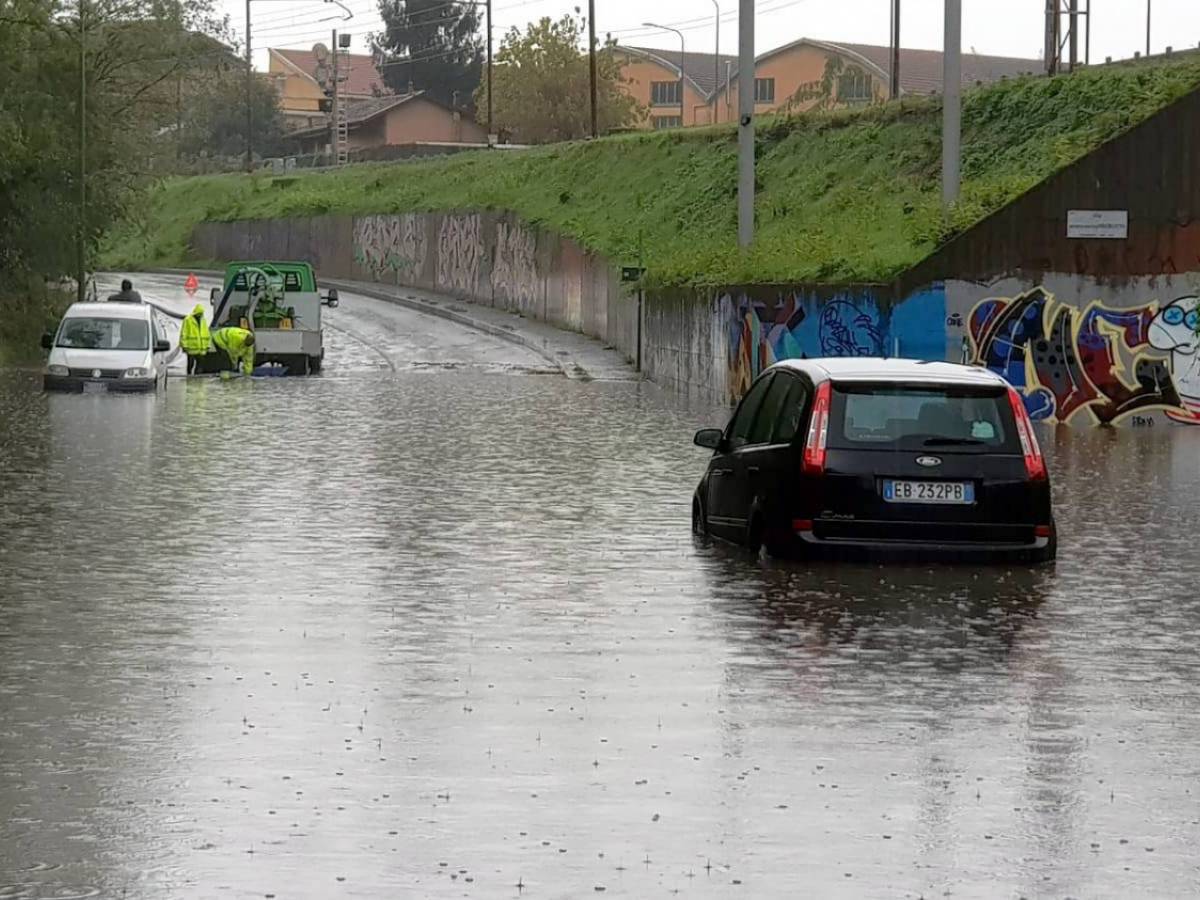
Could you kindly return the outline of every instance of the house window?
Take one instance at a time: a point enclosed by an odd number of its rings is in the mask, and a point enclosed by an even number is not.
[[[773,103],[775,99],[775,78],[756,78],[754,84],[754,103]]]
[[[653,129],[658,130],[682,127],[682,117],[678,115],[673,116],[653,116],[651,120]]]
[[[651,106],[679,106],[682,98],[681,91],[681,83],[677,81],[653,81],[651,85]]]
[[[873,85],[871,76],[857,68],[850,68],[839,77],[838,84],[837,99],[839,103],[854,104],[868,103],[874,99]]]

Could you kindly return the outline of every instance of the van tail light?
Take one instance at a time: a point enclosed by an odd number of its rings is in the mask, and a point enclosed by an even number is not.
[[[1008,392],[1009,400],[1013,411],[1028,478],[1032,481],[1045,480],[1047,476],[1046,466],[1030,419],[1021,396],[1014,388],[1009,387]]]
[[[1052,535],[1052,530],[1050,525],[1035,525],[1035,538],[1050,538]]]
[[[813,408],[803,454],[803,471],[808,474],[820,474],[824,472],[826,463],[831,394],[831,382],[825,381],[818,386],[815,395]]]

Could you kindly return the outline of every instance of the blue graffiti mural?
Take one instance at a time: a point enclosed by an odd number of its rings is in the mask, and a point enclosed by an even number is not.
[[[845,300],[834,300],[824,305],[820,314],[820,342],[823,356],[879,356],[884,352],[882,335],[879,328],[879,321],[874,315]]]
[[[759,373],[781,359],[835,356],[892,356],[936,360],[946,359],[946,302],[943,284],[936,284],[897,303],[880,302],[868,289],[823,298],[800,291],[777,295],[772,301],[743,295],[722,297],[722,307],[728,329],[729,381],[731,399],[740,397]]]

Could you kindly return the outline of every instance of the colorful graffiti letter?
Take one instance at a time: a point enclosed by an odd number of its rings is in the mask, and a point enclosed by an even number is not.
[[[975,363],[994,370],[1023,392],[1027,409],[1033,418],[1070,423],[1079,415],[1090,416],[1094,424],[1109,424],[1135,412],[1155,408],[1186,412],[1165,359],[1141,354],[1141,349],[1159,347],[1151,341],[1152,323],[1157,319],[1155,306],[1116,311],[1097,303],[1082,309],[1057,302],[1052,295],[1039,288],[1012,299],[994,298],[981,301],[970,314],[969,328]]]
[[[1167,414],[1172,420],[1200,425],[1200,337],[1197,333],[1197,327],[1200,322],[1200,298],[1188,296],[1176,300],[1158,312],[1150,326],[1149,339],[1152,347],[1170,354],[1172,376],[1183,406],[1183,411],[1168,410]]]

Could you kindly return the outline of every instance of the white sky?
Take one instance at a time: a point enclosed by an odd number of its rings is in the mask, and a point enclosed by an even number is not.
[[[756,0],[756,54],[802,37],[887,45],[889,33],[890,0]],[[1179,49],[1200,46],[1200,0],[1092,0],[1092,62],[1102,62],[1106,56],[1124,59],[1145,48],[1147,2],[1153,2],[1152,52],[1160,53],[1169,45]],[[354,17],[342,22],[342,11],[327,0],[252,0],[252,34],[254,47],[310,47],[319,40],[328,43],[334,26],[353,35],[352,52],[367,52],[367,34],[380,28],[376,0],[342,0]],[[597,35],[611,32],[618,42],[678,50],[679,36],[641,27],[647,19],[683,30],[688,52],[712,52],[716,11],[711,0],[654,0],[653,7],[644,0],[596,0]],[[1045,0],[963,0],[963,51],[1038,58],[1043,44]],[[902,0],[902,44],[912,48],[941,49],[943,0]],[[546,16],[559,17],[587,0],[492,0],[496,45],[507,28]],[[720,38],[722,53],[737,52],[737,0],[719,0],[721,12]],[[217,0],[228,14],[239,42],[244,34],[245,0]],[[256,67],[265,69],[265,53],[255,52]]]

